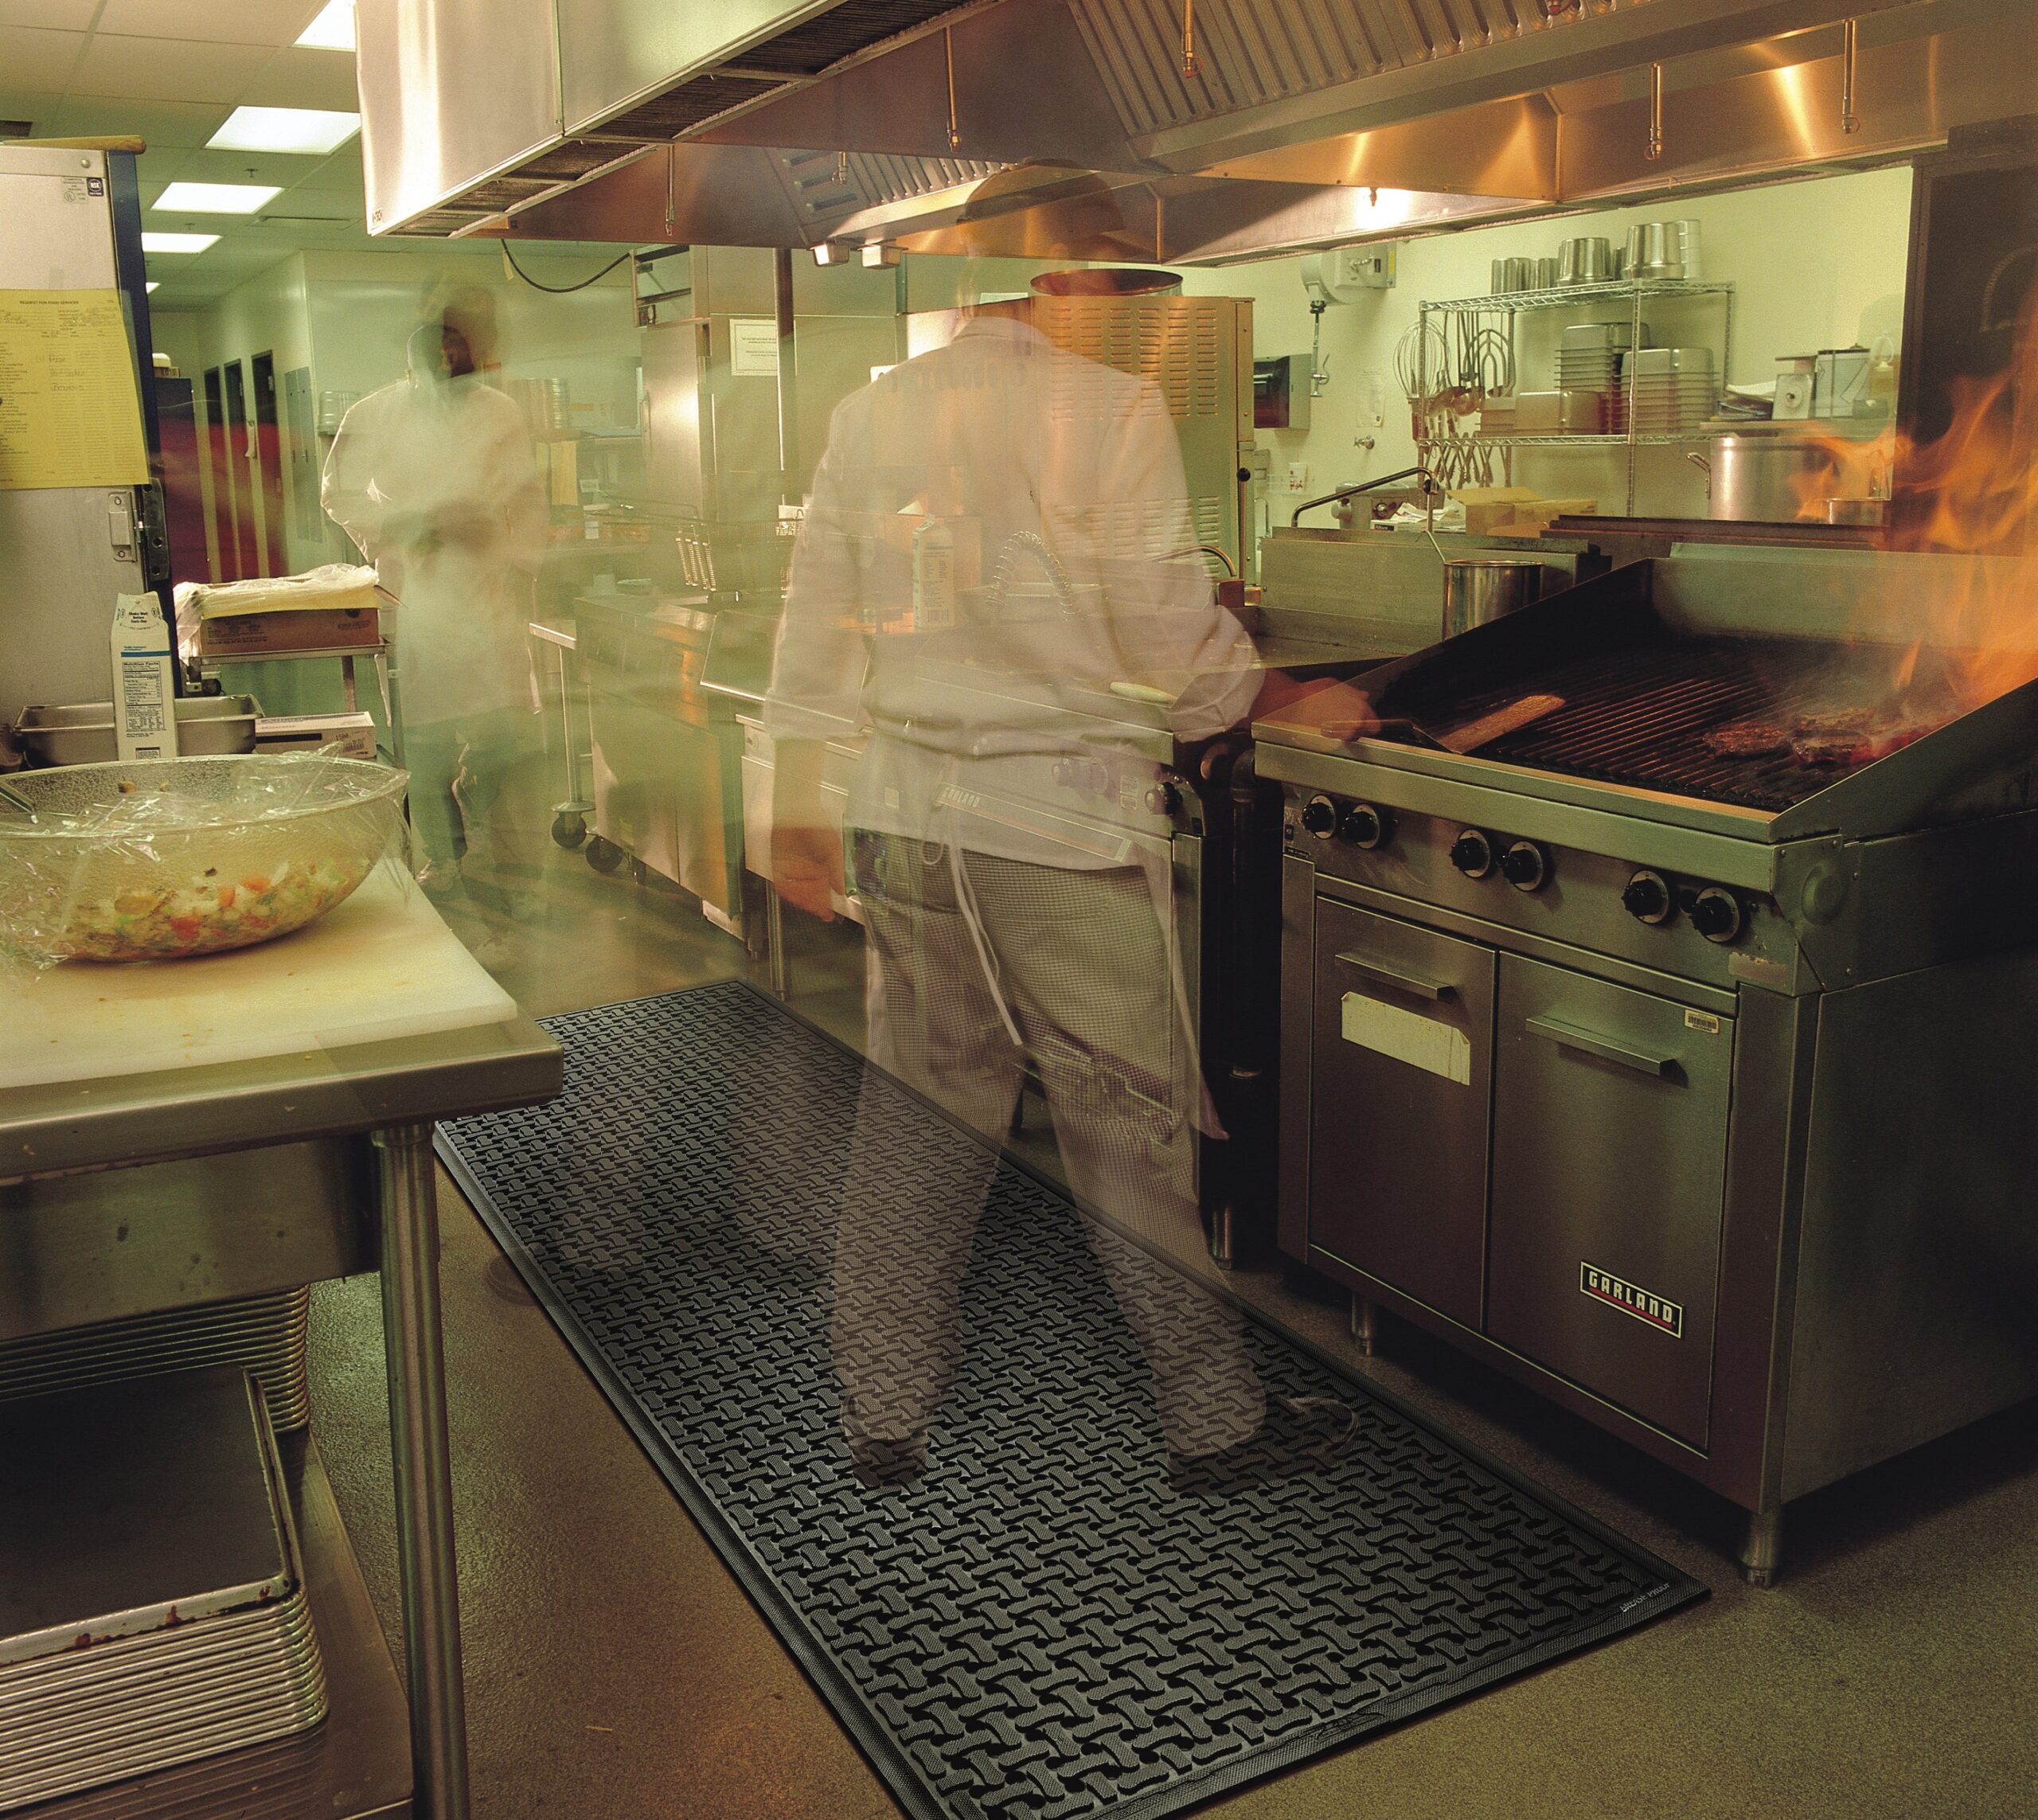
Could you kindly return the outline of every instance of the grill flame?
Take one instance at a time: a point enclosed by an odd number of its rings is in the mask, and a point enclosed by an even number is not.
[[[1922,606],[1923,635],[1905,649],[1892,680],[1898,695],[1923,687],[1920,652],[1932,647],[1931,682],[1954,696],[1964,711],[2038,677],[2038,285],[2034,285],[2018,314],[2009,360],[1995,374],[1951,381],[1952,414],[1946,431],[1931,442],[1911,442],[1892,431],[1869,441],[1834,437],[1827,443],[1835,468],[1833,480],[1801,504],[1801,518],[1823,517],[1825,495],[1863,496],[1884,492],[1885,476],[1895,482],[1888,547],[1895,550],[1989,558],[1936,572]]]

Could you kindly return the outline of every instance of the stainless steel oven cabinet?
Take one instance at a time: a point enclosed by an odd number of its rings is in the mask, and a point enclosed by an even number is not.
[[[1310,1147],[1310,1243],[1469,1327],[1480,1325],[1485,1243],[1495,959],[1492,949],[1326,900],[1318,905]]]
[[[1486,1333],[1492,1338],[1696,1447],[1707,1443],[1735,1020],[1559,967],[1505,954],[1498,958]]]

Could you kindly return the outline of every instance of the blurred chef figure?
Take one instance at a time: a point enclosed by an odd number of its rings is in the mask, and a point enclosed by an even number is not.
[[[1099,1214],[1085,1228],[1153,1373],[1170,1474],[1184,1491],[1216,1490],[1321,1463],[1342,1447],[1356,1418],[1343,1405],[1268,1398],[1244,1352],[1236,1311],[1121,1232],[1187,1260],[1204,1256],[1189,1170],[1191,1129],[1212,1130],[1173,935],[1165,818],[1146,805],[1162,774],[1119,735],[1125,685],[1181,739],[1214,736],[1247,714],[1258,684],[1240,622],[1217,606],[1192,529],[1177,433],[1155,386],[1056,346],[1023,303],[978,309],[950,345],[895,367],[837,408],[795,551],[765,719],[777,741],[772,868],[784,899],[825,919],[853,891],[866,928],[868,1037],[872,1060],[997,1144],[1008,1137],[1026,1071],[1042,1083],[1070,1188]],[[850,1456],[866,1482],[908,1481],[924,1469],[928,1428],[960,1355],[959,1287],[994,1164],[988,1149],[968,1182],[906,1180],[890,1092],[864,1094],[837,1224],[832,1342]],[[819,786],[824,741],[853,734],[866,741],[850,783],[844,840],[830,830]]]
[[[525,849],[500,799],[508,771],[529,737],[537,700],[526,642],[533,575],[544,554],[548,509],[520,408],[482,377],[495,362],[494,301],[485,289],[467,287],[433,294],[406,346],[406,377],[361,399],[345,416],[325,466],[321,495],[325,509],[376,565],[381,587],[400,603],[388,617],[396,644],[413,820],[424,853],[423,881],[435,896],[475,895],[496,908],[524,908]],[[493,880],[467,877],[470,861]]]

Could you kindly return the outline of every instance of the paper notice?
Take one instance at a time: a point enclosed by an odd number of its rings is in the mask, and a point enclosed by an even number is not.
[[[730,372],[733,377],[778,377],[779,345],[775,318],[730,318]]]
[[[1341,1035],[1345,1040],[1457,1083],[1469,1085],[1471,1077],[1471,1047],[1466,1033],[1454,1026],[1356,993],[1346,993],[1341,1001]]]
[[[133,486],[147,482],[149,471],[132,357],[119,292],[111,290],[62,291],[0,290],[0,490]]]

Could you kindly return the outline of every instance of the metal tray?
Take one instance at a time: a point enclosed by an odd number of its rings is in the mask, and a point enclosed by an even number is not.
[[[65,705],[31,705],[23,709],[14,725],[15,739],[35,765],[50,767],[115,761],[118,757],[113,705],[110,701]],[[255,750],[256,721],[261,712],[256,698],[246,695],[179,697],[174,709],[181,756],[233,756]]]

